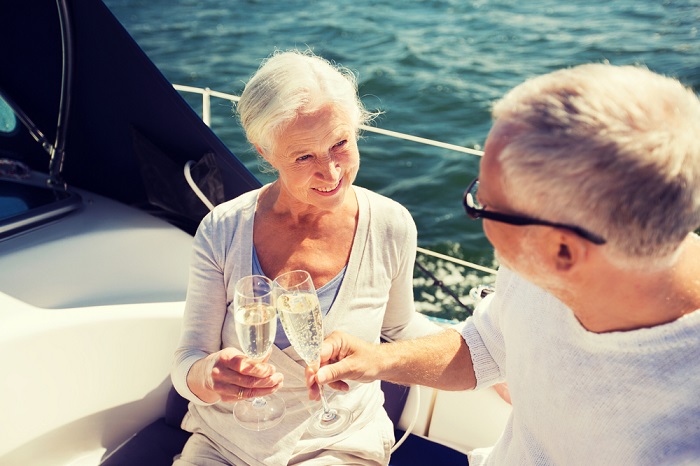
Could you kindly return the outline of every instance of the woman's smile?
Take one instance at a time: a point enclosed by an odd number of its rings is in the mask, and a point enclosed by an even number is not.
[[[339,109],[331,105],[327,105],[311,113],[301,114],[279,134],[278,141],[267,158],[279,174],[277,182],[280,188],[282,202],[288,206],[294,205],[304,210],[310,207],[324,212],[335,210],[343,206],[348,193],[352,193],[352,186],[359,168],[359,153],[356,141],[356,133],[346,115]]]
[[[335,186],[321,187],[317,187],[311,188],[320,195],[329,196],[333,195],[338,192],[343,180],[342,177],[337,183]]]

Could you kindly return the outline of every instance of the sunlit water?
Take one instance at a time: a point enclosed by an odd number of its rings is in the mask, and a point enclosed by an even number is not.
[[[565,2],[558,0],[445,0],[402,2],[384,0],[254,1],[207,0],[168,1],[162,0],[105,0],[108,6],[171,82],[238,94],[264,58],[277,49],[310,48],[320,55],[353,69],[359,76],[360,92],[367,107],[384,111],[376,126],[469,147],[481,148],[490,127],[489,111],[494,100],[528,77],[581,63],[608,61],[614,64],[642,64],[655,71],[676,77],[694,89],[700,89],[700,0],[661,1],[619,0],[596,0]],[[420,246],[493,267],[493,254],[482,233],[480,223],[466,220],[459,200],[466,185],[478,173],[477,157],[368,134],[361,143],[362,167],[356,183],[398,200],[411,211],[419,230]],[[226,102],[214,102],[213,126],[218,136],[257,174],[257,162]],[[463,316],[451,297],[431,286],[433,280],[416,271],[416,296],[420,309],[450,318]],[[418,259],[469,304],[468,290],[484,275],[418,255]],[[201,104],[198,96],[186,98],[199,111]]]

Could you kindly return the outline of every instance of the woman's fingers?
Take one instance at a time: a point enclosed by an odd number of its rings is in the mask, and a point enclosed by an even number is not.
[[[280,385],[274,387],[258,388],[243,387],[232,385],[221,394],[221,401],[230,403],[253,398],[265,396],[276,392],[280,387]]]
[[[273,365],[265,363],[256,363],[238,351],[232,348],[222,350],[212,368],[211,372],[212,388],[218,393],[222,400],[228,402],[270,394],[279,389],[283,381],[283,374],[277,372]]]

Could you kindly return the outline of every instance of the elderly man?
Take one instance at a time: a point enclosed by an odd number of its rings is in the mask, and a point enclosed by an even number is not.
[[[422,384],[452,391],[486,387],[507,379],[513,407],[505,432],[494,448],[471,452],[471,465],[554,465],[599,464],[619,465],[700,464],[700,238],[692,232],[700,226],[700,100],[678,82],[641,68],[588,64],[531,79],[507,94],[494,108],[495,122],[486,143],[479,176],[466,191],[463,204],[470,218],[482,218],[485,234],[494,246],[501,265],[496,282],[496,292],[486,298],[458,332],[452,329],[431,337],[377,346],[334,332],[324,343],[323,366],[316,374],[306,373],[311,396],[316,396],[317,383],[347,389],[342,379],[364,381],[379,379],[405,384]]]

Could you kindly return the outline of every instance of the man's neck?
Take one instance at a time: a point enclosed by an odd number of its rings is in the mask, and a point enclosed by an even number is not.
[[[695,235],[690,235],[684,242],[678,258],[671,267],[652,271],[618,268],[608,264],[590,270],[589,277],[571,285],[573,289],[559,297],[571,308],[579,321],[587,330],[597,333],[632,330],[657,326],[676,320],[684,315],[700,309],[700,239]]]

